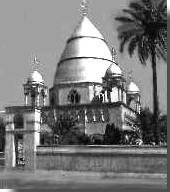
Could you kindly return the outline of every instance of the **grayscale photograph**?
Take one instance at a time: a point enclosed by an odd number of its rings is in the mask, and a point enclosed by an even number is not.
[[[35,0],[0,0],[0,147],[0,189],[9,189],[13,190],[22,189],[107,189],[111,190],[116,189],[167,189],[167,9],[167,0]]]

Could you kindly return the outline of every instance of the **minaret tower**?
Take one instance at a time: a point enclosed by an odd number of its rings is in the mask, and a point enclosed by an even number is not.
[[[111,51],[112,53],[112,61],[103,78],[103,87],[105,91],[105,98],[107,98],[106,101],[107,103],[107,101],[111,103],[114,102],[119,102],[119,101],[123,102],[124,100],[123,85],[123,81],[122,72],[120,68],[116,62],[115,60],[116,58],[116,52],[114,48],[113,47]]]
[[[41,75],[35,67],[33,71],[30,75],[27,80],[26,84],[22,85],[24,86],[25,104],[27,106],[34,106],[41,107],[45,105],[47,94],[47,88],[44,84],[44,83],[43,79]],[[34,57],[34,66],[39,64],[40,62],[36,59],[38,58]]]

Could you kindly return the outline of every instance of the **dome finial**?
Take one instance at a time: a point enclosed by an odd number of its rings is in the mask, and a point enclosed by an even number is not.
[[[135,94],[140,92],[139,87],[133,82],[132,73],[133,73],[132,70],[128,72],[128,76],[130,80],[127,86],[127,93],[130,94]]]
[[[88,8],[88,1],[86,0],[82,0],[81,5],[81,10],[83,17],[86,16]]]
[[[33,61],[31,61],[33,71],[37,71],[39,67],[40,62],[41,61],[37,60],[37,56],[34,56]]]
[[[128,77],[130,80],[130,82],[133,82],[132,73],[133,73],[131,69],[128,73]]]
[[[112,61],[115,62],[116,60],[116,54],[117,54],[115,49],[114,48],[113,46],[111,50],[112,57]]]

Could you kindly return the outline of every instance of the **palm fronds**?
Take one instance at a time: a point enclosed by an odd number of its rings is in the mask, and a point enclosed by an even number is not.
[[[147,62],[145,61],[149,58],[149,54],[151,53],[150,49],[154,46],[150,44],[155,44],[155,52],[162,52],[157,55],[156,56],[163,59],[164,60],[166,54],[167,48],[167,38],[166,9],[167,5],[165,0],[160,1],[157,5],[153,3],[153,0],[138,0],[131,2],[129,5],[129,9],[123,9],[123,13],[127,14],[124,16],[120,16],[115,18],[115,20],[120,22],[121,24],[119,28],[118,29],[118,38],[120,41],[120,52],[124,52],[124,47],[127,43],[128,45],[128,52],[131,58],[135,51],[136,50],[139,57],[139,59],[142,63],[142,64]],[[159,47],[159,51],[156,51],[157,47]],[[141,51],[141,53],[138,52]]]

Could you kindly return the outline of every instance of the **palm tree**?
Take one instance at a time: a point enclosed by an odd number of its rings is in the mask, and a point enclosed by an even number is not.
[[[128,45],[127,47],[130,57],[132,57],[135,51],[136,51],[141,64],[146,65],[147,60],[149,59],[151,60],[153,76],[153,110],[155,121],[155,125],[156,143],[159,143],[158,117],[159,113],[159,108],[157,88],[157,77],[156,64],[157,59],[163,59],[166,63],[167,55],[167,5],[166,0],[137,0],[129,3],[129,9],[123,9],[123,14],[126,16],[116,17],[115,20],[121,22],[121,24],[118,28],[118,38],[120,41],[120,52],[123,52],[126,44]]]
[[[3,119],[3,118],[0,117],[0,152],[4,152],[5,148],[5,123]]]

